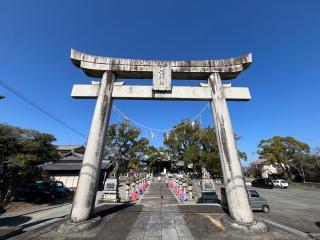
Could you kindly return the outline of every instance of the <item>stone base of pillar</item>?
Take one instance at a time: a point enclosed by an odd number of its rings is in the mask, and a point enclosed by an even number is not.
[[[99,216],[97,217],[96,217],[87,221],[77,222],[73,222],[70,220],[65,221],[62,225],[59,226],[56,231],[59,233],[67,233],[65,234],[73,233],[77,233],[87,231],[97,226],[101,221],[101,217]]]
[[[121,201],[121,197],[120,199],[118,189],[115,191],[104,191],[101,197],[101,198],[98,199],[98,204],[107,203],[119,203]]]
[[[234,220],[229,217],[230,216],[224,215],[220,220],[224,225],[233,229],[244,232],[249,233],[254,233],[258,234],[260,233],[264,233],[268,231],[268,227],[263,222],[255,220],[253,223],[246,224],[234,221]]]
[[[120,197],[116,197],[118,196],[115,194],[107,194],[109,195],[105,195],[99,199],[98,200],[98,204],[109,203],[120,203],[121,201]]]

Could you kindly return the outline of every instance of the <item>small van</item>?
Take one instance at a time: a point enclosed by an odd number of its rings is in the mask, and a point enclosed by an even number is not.
[[[272,181],[274,185],[274,187],[284,188],[288,188],[288,182],[286,180],[280,179],[275,179],[277,180],[272,180]]]

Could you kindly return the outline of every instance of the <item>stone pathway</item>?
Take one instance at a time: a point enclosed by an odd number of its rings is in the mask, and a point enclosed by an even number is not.
[[[166,240],[166,239],[171,240],[182,239],[186,240],[193,239],[192,235],[184,220],[183,215],[175,204],[178,204],[177,200],[170,190],[166,185],[163,177],[160,184],[155,177],[151,185],[140,201],[140,204],[144,206],[128,236],[127,240],[155,240],[159,239]]]

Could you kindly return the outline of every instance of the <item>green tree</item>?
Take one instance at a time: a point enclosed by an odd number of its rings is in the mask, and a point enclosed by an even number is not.
[[[201,148],[202,152],[200,159],[204,166],[210,174],[212,176],[220,178],[222,177],[222,172],[220,159],[217,140],[216,137],[215,129],[210,127],[208,127],[201,130],[200,139]]]
[[[59,156],[55,146],[51,143],[56,140],[53,135],[38,132],[34,130],[24,129],[3,124],[0,124],[0,144],[1,148],[0,159],[0,164],[2,164],[5,172],[0,177],[1,184],[0,187],[0,203],[3,205],[7,204],[11,198],[17,186],[22,183],[30,181],[32,179],[39,177],[40,171],[38,166],[46,162],[58,160]]]
[[[174,129],[169,135],[165,134],[164,137],[165,137],[164,144],[166,146],[171,158],[176,161],[183,160],[187,166],[187,164],[193,164],[194,169],[199,173],[201,173],[202,167],[205,167],[210,174],[214,177],[221,177],[222,173],[220,160],[218,147],[215,130],[214,128],[208,127],[201,129],[198,122],[192,122],[188,120],[184,120],[172,128]],[[240,151],[239,154],[240,158],[246,160],[246,153]],[[240,137],[235,136],[237,141]]]
[[[291,167],[292,165],[292,169],[290,172],[294,174],[297,174],[307,181],[320,182],[320,161],[319,152],[320,154],[319,148],[315,148],[310,154],[296,154],[290,165]]]
[[[137,168],[140,164],[143,159],[148,147],[149,141],[145,138],[140,138],[140,129],[137,128],[131,125],[127,122],[125,122],[118,124],[113,124],[109,126],[108,131],[106,147],[105,153],[112,162],[114,168],[110,175],[111,176],[119,177],[118,176],[120,172],[125,172],[130,163],[130,167]]]
[[[310,148],[308,144],[301,142],[296,139],[292,137],[287,137],[276,136],[265,140],[261,140],[258,146],[259,150],[258,151],[259,157],[266,160],[270,164],[276,165],[281,167],[286,177],[290,176],[290,169],[293,169],[298,172],[301,177],[305,180],[305,172],[304,174],[305,168],[306,158],[310,152]]]
[[[163,160],[163,154],[161,150],[153,146],[148,146],[145,153],[146,153],[145,157],[148,163],[148,166],[152,168],[153,167],[157,164],[156,163]]]
[[[182,120],[179,124],[175,125],[172,132],[164,134],[164,145],[167,147],[170,158],[176,161],[185,160],[186,164],[191,163],[189,160],[188,154],[185,154],[185,151],[189,150],[189,154],[192,154],[188,148],[198,149],[199,145],[200,137],[200,128],[198,123],[193,124],[188,120]]]
[[[215,129],[210,127],[200,129],[200,145],[201,143],[200,149],[202,149],[202,152],[200,158],[204,166],[211,175],[220,178],[222,177],[222,173],[220,157],[219,152],[218,145],[216,137]],[[239,158],[243,160],[247,160],[247,154],[244,152],[238,151]],[[235,138],[237,142],[240,138],[239,136],[235,134]]]
[[[202,164],[199,159],[200,153],[200,128],[199,124],[195,122],[193,123],[188,120],[184,120],[174,126],[173,131],[168,134],[166,132],[164,135],[164,145],[166,146],[168,154],[173,162],[184,161],[186,167],[187,165],[192,163],[197,172],[201,172],[201,168]]]
[[[261,178],[262,174],[261,165],[258,165],[254,163],[251,163],[249,166],[245,167],[243,167],[243,175],[246,177]]]

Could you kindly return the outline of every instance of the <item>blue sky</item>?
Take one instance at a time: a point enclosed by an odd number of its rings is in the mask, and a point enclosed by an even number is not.
[[[315,147],[320,145],[319,79],[320,57],[320,1],[314,0],[304,1],[300,0],[266,1],[247,0],[241,1],[174,1],[170,0],[154,1],[141,0],[137,1],[73,1],[30,1],[2,0],[0,4],[0,79],[38,105],[85,135],[88,134],[95,100],[73,100],[70,95],[73,84],[89,83],[91,79],[87,77],[70,62],[70,48],[97,55],[116,57],[151,59],[205,59],[228,58],[253,52],[253,65],[232,82],[234,86],[246,86],[250,88],[253,99],[249,102],[229,102],[229,108],[235,132],[242,137],[238,144],[239,149],[247,152],[250,161],[257,157],[251,153],[256,151],[260,139],[269,138],[275,135],[292,136]],[[32,107],[0,85],[0,95],[5,95],[6,99],[0,101],[0,122],[51,133],[56,136],[58,144],[81,144],[86,140]],[[133,119],[147,126],[158,129],[168,129],[182,119],[194,117],[207,103],[204,102],[128,101],[115,101],[116,106]],[[202,113],[202,126],[212,125],[212,115],[210,109]],[[159,133],[151,142],[159,146],[163,140]],[[118,121],[119,115],[113,111],[111,122]],[[150,136],[150,132],[143,131],[144,136]]]

